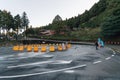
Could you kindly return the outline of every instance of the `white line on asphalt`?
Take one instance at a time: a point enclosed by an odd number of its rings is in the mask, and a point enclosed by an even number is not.
[[[74,73],[76,71],[72,70],[68,70],[63,72],[67,73]]]
[[[56,60],[58,61],[48,61],[38,62],[26,64],[24,64],[13,66],[9,66],[6,68],[14,68],[27,66],[32,66],[33,64],[33,66],[41,64],[49,63],[54,64],[69,64],[73,61],[72,60],[68,61],[60,60]]]
[[[95,64],[102,62],[103,61],[97,61],[95,62],[92,63]]]
[[[111,55],[113,57],[116,55]]]
[[[50,64],[69,64],[73,61],[72,60],[66,61],[62,60],[58,60]]]
[[[52,61],[42,61],[44,62],[39,62],[26,64],[19,65],[13,66],[9,66],[6,68],[14,68],[27,66],[34,65],[42,64],[54,62]]]
[[[111,59],[111,57],[106,57],[108,58],[104,58],[107,60]]]
[[[12,78],[25,77],[38,75],[51,73],[59,72],[69,70],[78,68],[82,67],[86,67],[88,65],[86,64],[82,64],[84,65],[80,65],[72,67],[62,69],[49,71],[45,72],[38,73],[26,74],[18,75],[6,76],[0,76],[0,78]]]

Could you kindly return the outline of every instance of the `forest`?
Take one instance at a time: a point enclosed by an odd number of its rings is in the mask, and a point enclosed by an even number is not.
[[[0,10],[0,32],[0,36],[4,36],[8,37],[12,34],[13,35],[18,35],[18,29],[20,29],[21,28],[26,30],[27,29],[29,24],[29,20],[26,13],[27,12],[23,12],[22,16],[21,16],[18,14],[14,16],[8,11],[6,10],[2,10],[4,11]],[[3,30],[6,30],[7,32],[6,36],[4,33],[3,35],[1,31]],[[10,33],[9,30],[11,29],[14,31]]]
[[[36,37],[40,36],[39,39],[42,36],[42,37],[50,39],[64,39],[81,40],[95,40],[99,37],[103,38],[105,40],[110,40],[108,39],[115,40],[120,40],[120,0],[100,0],[99,2],[94,4],[91,8],[90,10],[85,10],[85,12],[83,14],[76,16],[73,17],[65,20],[61,20],[63,19],[59,16],[61,15],[56,15],[54,19],[53,18],[53,22],[48,25],[40,27],[41,28],[30,29],[26,32],[29,34],[34,35],[39,35]],[[39,32],[42,30],[54,30],[56,34],[52,35],[53,36],[46,36],[42,35]],[[64,34],[60,34],[60,32],[64,32]],[[34,34],[30,34],[33,32],[34,32]]]

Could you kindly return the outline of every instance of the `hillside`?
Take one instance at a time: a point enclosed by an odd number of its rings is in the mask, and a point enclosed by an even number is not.
[[[105,39],[111,38],[111,37],[115,39],[114,37],[116,37],[116,40],[120,40],[120,35],[119,37],[120,32],[120,28],[116,26],[119,26],[120,24],[118,24],[119,23],[120,19],[120,17],[118,20],[117,18],[118,16],[119,18],[120,14],[116,15],[113,14],[117,12],[119,13],[120,5],[120,0],[100,0],[99,2],[94,4],[91,8],[90,10],[86,10],[83,14],[70,18],[71,19],[62,20],[52,23],[46,26],[43,26],[42,29],[44,29],[55,30],[56,32],[57,33],[49,38],[65,39],[63,38],[68,39],[66,38],[70,39],[85,40],[95,40],[99,37],[101,37]],[[110,17],[111,17],[111,19],[115,17],[116,17],[116,19],[114,19],[119,22],[117,22],[116,23],[117,23],[114,27],[113,26],[113,25],[115,22],[116,21],[111,20],[113,21],[113,24],[109,25],[110,27],[111,25],[113,28],[112,28],[111,28],[107,29],[106,22],[108,22],[110,24],[109,22],[112,21],[107,19]],[[111,32],[108,33],[108,32],[104,30],[110,30],[109,29],[114,30],[112,29],[114,28],[115,30],[113,33]],[[66,33],[62,35],[58,33],[62,32]],[[103,27],[105,26],[106,28]],[[103,24],[104,22],[104,26]],[[107,34],[109,35],[106,35]]]

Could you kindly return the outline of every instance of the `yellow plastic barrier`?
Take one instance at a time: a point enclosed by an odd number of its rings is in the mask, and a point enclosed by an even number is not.
[[[62,51],[62,46],[60,45],[58,45],[58,51]]]
[[[67,44],[67,48],[71,48],[71,44]]]
[[[25,45],[22,46],[25,48],[27,48],[27,46]]]
[[[24,50],[24,46],[19,46],[19,51],[23,51]]]
[[[39,51],[38,46],[34,46],[34,52],[38,52]]]
[[[55,51],[55,47],[54,46],[50,46],[49,50],[50,52],[54,52]]]
[[[13,50],[16,51],[20,50],[19,49],[19,46],[13,46]]]
[[[41,46],[41,52],[46,52],[46,46]]]
[[[32,46],[28,46],[27,49],[28,52],[31,52],[32,50]]]

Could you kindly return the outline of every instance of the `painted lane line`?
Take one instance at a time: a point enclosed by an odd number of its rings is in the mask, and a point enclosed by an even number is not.
[[[111,55],[113,57],[116,55]]]
[[[103,61],[95,61],[97,62],[93,62],[93,64],[97,64]]]
[[[2,78],[12,78],[25,77],[38,75],[51,73],[59,72],[69,70],[78,68],[82,67],[86,67],[88,65],[86,64],[82,64],[84,65],[80,65],[72,67],[62,69],[49,71],[38,73],[26,74],[18,75],[6,76],[0,76],[0,80]]]
[[[49,63],[54,64],[68,64],[72,62],[72,60],[68,61],[60,60],[56,60],[58,61],[48,61],[38,62],[34,63],[24,64],[13,66],[9,66],[6,68],[15,68],[19,67],[30,66],[34,65],[35,66],[36,65]]]
[[[107,60],[111,59],[111,57],[107,57],[107,58],[104,59]]]
[[[54,62],[52,61],[42,61],[44,62],[39,62],[26,64],[19,65],[13,66],[9,66],[6,68],[14,68],[27,66],[34,65],[42,64]]]
[[[68,70],[63,72],[67,73],[74,73],[76,71],[72,70]]]
[[[22,59],[31,58],[31,56],[27,57],[23,57],[17,58],[9,58],[9,60],[18,60]]]
[[[53,55],[48,55],[36,54],[38,55],[33,55],[25,57],[20,56],[22,57],[18,56],[21,58],[11,58],[14,59],[24,59],[28,58],[37,57],[42,56],[39,58],[43,57],[50,58],[48,57],[53,57]]]
[[[56,61],[50,64],[69,64],[73,61],[71,60],[67,61],[61,60],[57,60],[59,61]]]

